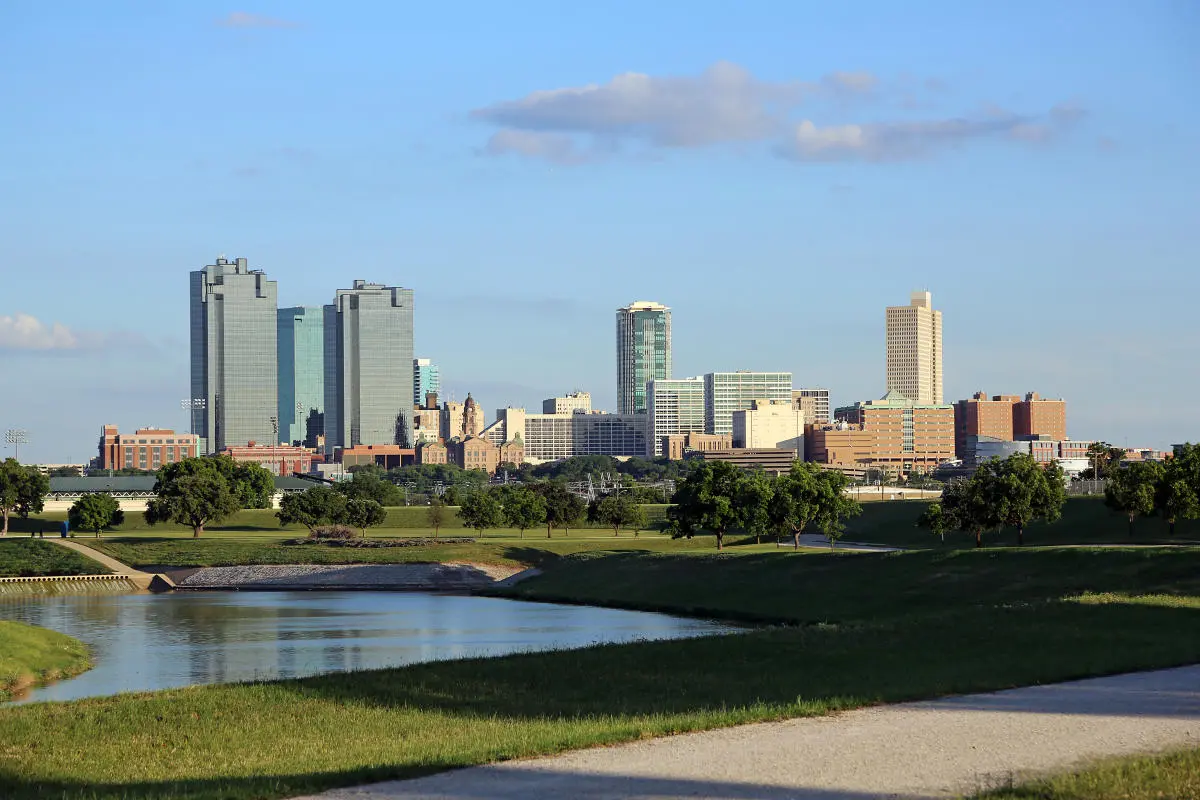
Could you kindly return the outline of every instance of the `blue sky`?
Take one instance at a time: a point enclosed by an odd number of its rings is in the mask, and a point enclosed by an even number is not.
[[[178,401],[187,395],[187,273],[218,256],[243,257],[278,281],[280,305],[321,304],[356,277],[402,285],[417,292],[417,350],[440,363],[447,389],[474,393],[487,410],[581,388],[606,408],[614,405],[614,308],[638,298],[673,306],[676,375],[743,368],[791,370],[798,385],[829,385],[839,405],[884,393],[884,309],[927,287],[945,316],[946,398],[1030,391],[1067,398],[1069,435],[1149,447],[1200,438],[1197,302],[1200,297],[1200,11],[1190,2],[878,2],[404,3],[8,2],[0,12],[0,428],[24,427],[32,440],[21,456],[43,461],[81,461],[93,455],[101,424],[185,426]]]

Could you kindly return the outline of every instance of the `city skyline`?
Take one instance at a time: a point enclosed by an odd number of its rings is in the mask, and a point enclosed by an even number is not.
[[[473,394],[485,408],[537,404],[574,387],[591,391],[596,407],[616,409],[611,313],[632,298],[654,298],[673,307],[673,376],[742,369],[789,371],[798,386],[829,386],[836,406],[884,395],[881,310],[926,286],[947,316],[944,398],[951,403],[979,391],[1039,393],[1071,402],[1071,436],[1153,448],[1200,438],[1200,420],[1174,409],[1200,387],[1190,361],[1200,344],[1190,305],[1200,290],[1200,231],[1191,221],[1200,173],[1193,94],[1195,9],[1170,3],[1046,8],[1041,4],[823,7],[662,3],[541,11],[371,5],[369,19],[303,0],[275,12],[287,25],[224,24],[232,10],[203,1],[179,6],[80,6],[70,17],[26,3],[0,32],[5,101],[23,120],[0,155],[0,244],[6,265],[0,293],[0,368],[30,390],[0,393],[0,427],[29,431],[21,456],[46,463],[84,460],[101,425],[188,427],[188,326],[175,276],[225,249],[279,280],[279,307],[311,305],[360,276],[417,290],[416,350],[442,366],[442,396]],[[395,48],[394,30],[419,30],[411,47]]]

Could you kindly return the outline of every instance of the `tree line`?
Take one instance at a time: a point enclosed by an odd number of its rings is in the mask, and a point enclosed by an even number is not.
[[[1170,535],[1174,535],[1176,522],[1181,519],[1200,519],[1200,444],[1189,444],[1179,446],[1173,457],[1163,462],[1148,461],[1128,463],[1117,467],[1110,467],[1106,475],[1105,502],[1112,509],[1127,516],[1130,536],[1134,535],[1134,522],[1137,517],[1160,516],[1168,525]]]

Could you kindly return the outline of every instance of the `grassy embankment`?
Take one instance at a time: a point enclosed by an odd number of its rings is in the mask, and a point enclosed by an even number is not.
[[[12,621],[0,620],[0,701],[4,701],[28,688],[78,674],[91,667],[87,648],[82,642],[58,632]],[[4,760],[0,754],[0,764]]]
[[[79,575],[108,574],[109,570],[98,563],[75,552],[43,540],[14,538],[10,536],[0,538],[0,577],[31,577],[55,575]]]
[[[1158,755],[1107,760],[1090,767],[1062,775],[981,793],[976,796],[977,800],[1182,800],[1200,797],[1200,748]]]
[[[293,796],[337,786],[688,730],[811,714],[874,703],[994,689],[1200,661],[1200,549],[1026,549],[850,555],[815,553],[686,557],[673,553],[566,558],[520,590],[524,594],[719,613],[723,616],[821,623],[769,628],[736,635],[440,663],[261,684],[205,687],[0,710],[6,745],[0,751],[0,796],[20,800],[47,797],[95,800],[153,798],[269,798]]]

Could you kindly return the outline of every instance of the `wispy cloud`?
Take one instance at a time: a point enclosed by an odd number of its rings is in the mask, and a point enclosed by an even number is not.
[[[300,27],[299,23],[293,21],[270,17],[242,11],[234,11],[216,23],[222,27],[247,29],[251,28],[268,29],[290,29]]]
[[[656,76],[632,72],[618,75],[605,83],[537,91],[518,99],[496,103],[470,112],[473,118],[496,127],[481,152],[486,155],[517,155],[563,164],[580,164],[632,149],[638,153],[746,142],[774,142],[774,154],[794,161],[891,160],[916,157],[941,149],[988,137],[1027,143],[1049,142],[1078,121],[1084,113],[1077,105],[1060,105],[1044,113],[1028,115],[993,108],[972,116],[889,122],[854,122],[820,125],[811,118],[796,120],[801,106],[842,114],[868,103],[879,108],[898,107],[913,111],[925,105],[912,99],[919,93],[944,92],[944,84],[937,79],[884,82],[868,71],[834,71],[816,80],[764,80],[736,64],[720,61],[694,76]]]
[[[153,347],[142,334],[125,331],[111,331],[107,332],[75,330],[58,322],[48,324],[31,315],[18,312],[12,315],[0,315],[0,351],[15,352],[64,352],[93,352],[103,349],[128,349]]]
[[[57,322],[48,325],[28,314],[18,313],[12,316],[0,315],[0,349],[9,350],[70,350],[79,347],[79,340],[75,334],[65,326]]]

